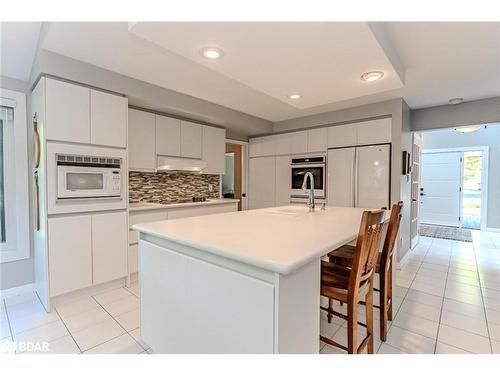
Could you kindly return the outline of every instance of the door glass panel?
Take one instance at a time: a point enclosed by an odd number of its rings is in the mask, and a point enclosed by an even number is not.
[[[482,188],[481,184],[482,178],[482,171],[483,159],[482,151],[472,151],[463,153],[463,180],[462,203],[462,213],[463,211],[462,226],[465,228],[476,229],[480,229],[481,209]]]
[[[310,168],[305,167],[303,168],[293,167],[292,170],[291,183],[292,181],[292,189],[301,189],[304,177],[307,172],[311,172],[314,177],[314,189],[320,190],[323,189],[323,167],[308,167]],[[307,185],[307,189],[310,189],[310,181],[308,178]]]
[[[93,174],[89,173],[66,173],[66,188],[71,191],[84,190],[103,190],[103,173],[97,173]]]
[[[235,194],[235,177],[234,179],[235,154],[234,152],[230,152],[225,154],[226,172],[223,176],[222,183],[222,193],[224,198],[234,198]]]

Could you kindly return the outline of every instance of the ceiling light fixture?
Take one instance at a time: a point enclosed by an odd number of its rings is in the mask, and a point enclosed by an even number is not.
[[[292,94],[287,97],[292,100],[297,100],[303,97],[301,96],[303,95],[299,94],[295,93],[297,94]]]
[[[224,53],[222,49],[215,47],[206,47],[201,49],[201,55],[206,58],[212,60],[221,59],[224,55]]]
[[[457,105],[462,103],[463,102],[463,98],[453,98],[449,99],[449,104],[453,105]]]
[[[369,71],[371,72],[367,72],[361,75],[361,80],[367,82],[372,82],[376,81],[380,79],[384,76],[384,73],[381,71]]]
[[[479,130],[484,126],[482,125],[470,125],[472,126],[467,126],[455,128],[454,130],[458,132],[465,133],[471,133]]]

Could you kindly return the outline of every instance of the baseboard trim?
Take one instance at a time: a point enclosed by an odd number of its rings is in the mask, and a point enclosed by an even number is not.
[[[7,289],[1,290],[0,291],[0,299],[13,297],[22,294],[36,291],[36,284],[34,283],[29,283],[31,284],[27,284]]]
[[[500,232],[500,228],[496,228],[486,227],[486,229],[484,230],[489,231],[496,232]]]
[[[412,252],[412,249],[409,249],[405,254],[402,259],[396,262],[396,269],[399,270],[403,269],[408,261],[410,257],[410,253]]]

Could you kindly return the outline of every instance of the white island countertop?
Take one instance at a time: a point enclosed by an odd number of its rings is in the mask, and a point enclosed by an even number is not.
[[[315,212],[310,213],[304,204],[278,207],[202,216],[134,225],[132,228],[140,232],[244,263],[273,272],[284,274],[290,273],[309,262],[326,254],[331,250],[355,239],[357,234],[364,208],[328,207],[324,210],[317,208]]]
[[[149,210],[164,209],[181,208],[188,207],[205,206],[225,204],[238,203],[239,199],[224,198],[216,199],[212,198],[205,201],[199,202],[192,202],[170,203],[166,204],[158,203],[141,202],[135,203],[129,203],[129,211],[142,211]]]

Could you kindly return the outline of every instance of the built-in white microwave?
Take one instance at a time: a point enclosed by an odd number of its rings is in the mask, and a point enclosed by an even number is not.
[[[121,170],[122,158],[117,158],[61,154],[56,154],[57,172],[57,199],[77,199],[100,198],[119,198],[121,195]]]

